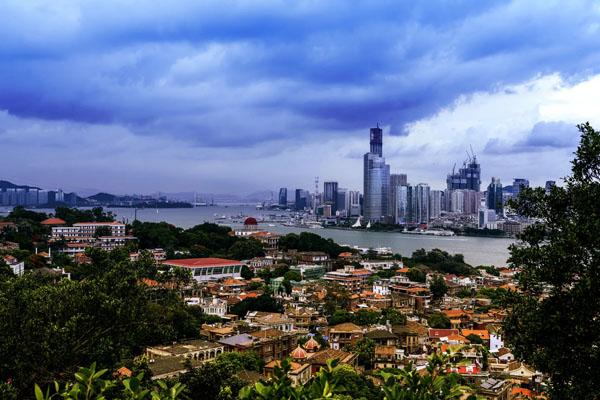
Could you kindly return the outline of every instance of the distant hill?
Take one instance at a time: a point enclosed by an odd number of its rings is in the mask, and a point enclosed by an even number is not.
[[[36,189],[40,190],[40,188],[32,186],[24,185],[17,185],[11,182],[3,180],[0,180],[0,189],[13,189],[17,188],[22,189]]]
[[[117,196],[112,194],[102,192],[91,196],[87,197],[87,200],[96,202],[101,203],[110,203],[114,202],[117,198]]]

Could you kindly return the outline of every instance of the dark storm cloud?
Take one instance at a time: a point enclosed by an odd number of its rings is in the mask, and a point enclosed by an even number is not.
[[[18,117],[123,125],[137,134],[167,136],[205,146],[251,146],[278,139],[287,139],[290,143],[323,135],[342,135],[369,127],[378,121],[391,126],[391,134],[405,135],[405,124],[432,114],[461,95],[491,89],[502,84],[517,83],[543,73],[558,72],[577,80],[596,72],[600,61],[598,34],[598,10],[593,2],[538,2],[424,1],[416,3],[391,1],[273,2],[221,1],[131,2],[27,2],[13,1],[0,6],[6,22],[0,25],[0,108]]]

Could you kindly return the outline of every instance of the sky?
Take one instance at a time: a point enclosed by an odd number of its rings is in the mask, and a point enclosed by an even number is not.
[[[237,0],[141,1],[3,0],[0,11],[0,179],[48,188],[124,193],[196,191],[218,193],[244,193],[281,187],[313,189],[315,178],[338,181],[341,188],[362,188],[362,156],[368,149],[369,128],[379,123],[384,130],[384,153],[393,173],[407,173],[410,183],[424,182],[441,189],[453,164],[462,165],[471,146],[482,166],[483,187],[494,175],[507,185],[516,177],[525,177],[537,185],[566,176],[578,141],[577,123],[588,121],[600,128],[600,4],[596,1],[375,1],[263,1]]]

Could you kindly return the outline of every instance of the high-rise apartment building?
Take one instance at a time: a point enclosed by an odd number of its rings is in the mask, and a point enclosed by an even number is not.
[[[492,177],[491,183],[487,186],[487,198],[486,200],[487,208],[495,211],[498,216],[503,215],[503,188],[501,183],[499,179]]]
[[[412,194],[412,207],[413,219],[415,223],[419,224],[428,223],[429,221],[429,205],[430,189],[429,184],[421,183],[413,187]]]
[[[378,127],[370,129],[370,151],[364,155],[363,178],[363,208],[364,218],[368,221],[378,222],[383,220],[388,216],[389,178],[390,174],[389,165],[386,164],[382,154],[382,129]]]
[[[349,204],[348,189],[344,188],[338,188],[337,193],[337,212],[338,212],[340,216],[344,217],[348,216],[348,212],[350,207]]]
[[[328,181],[330,182],[324,182],[323,200],[323,204],[330,205],[331,207],[331,212],[334,216],[338,209],[338,182]]]
[[[444,192],[440,190],[431,190],[429,196],[429,219],[435,219],[441,216],[443,201],[443,196]]]
[[[349,191],[347,196],[349,205],[348,212],[348,216],[357,216],[361,215],[361,195],[359,191]]]
[[[279,192],[278,201],[279,206],[287,207],[287,188],[280,188]]]
[[[407,174],[391,174],[390,177],[389,189],[388,200],[388,213],[391,218],[391,221],[397,221],[397,204],[398,202],[397,197],[397,193],[399,186],[408,186],[407,179]]]

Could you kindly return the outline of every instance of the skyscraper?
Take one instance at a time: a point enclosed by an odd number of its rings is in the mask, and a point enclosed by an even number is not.
[[[499,179],[492,177],[491,183],[487,186],[487,208],[495,211],[498,216],[503,215],[503,190],[502,185]]]
[[[323,203],[331,206],[331,212],[334,216],[338,208],[338,182],[328,181],[330,182],[324,182]]]
[[[443,200],[443,191],[437,190],[431,190],[429,194],[429,218],[434,219],[439,218],[441,215]]]
[[[388,200],[388,213],[392,221],[396,222],[397,218],[397,191],[400,186],[407,186],[407,174],[391,174],[390,177],[389,189]]]
[[[414,222],[418,224],[425,223],[429,223],[429,205],[430,189],[429,184],[421,183],[413,187],[412,200],[412,208],[413,218]]]
[[[337,210],[340,215],[340,216],[344,217],[348,216],[348,212],[350,207],[349,204],[348,189],[344,188],[338,188],[337,193]]]
[[[309,204],[309,195],[308,191],[301,189],[296,189],[295,192],[295,209],[298,211],[302,211],[308,208]]]
[[[279,206],[287,207],[287,188],[280,188],[279,192],[278,201]]]
[[[389,174],[389,165],[386,164],[382,154],[382,129],[378,127],[370,129],[370,151],[364,155],[364,169],[363,206],[364,218],[368,221],[378,222],[383,220],[387,215],[388,206]]]
[[[395,221],[396,224],[405,225],[412,222],[410,212],[411,209],[410,204],[410,187],[404,185],[396,188]]]
[[[350,216],[357,216],[361,215],[361,196],[359,191],[349,191],[348,194],[348,201],[349,205],[348,214]]]
[[[528,188],[529,186],[529,180],[524,178],[514,178],[512,188],[512,196],[513,198],[517,198],[522,188]]]

